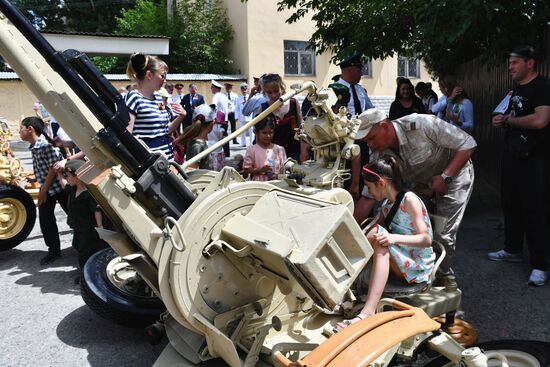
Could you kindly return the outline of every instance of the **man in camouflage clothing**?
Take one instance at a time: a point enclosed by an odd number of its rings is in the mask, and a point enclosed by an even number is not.
[[[373,153],[370,158],[371,162],[386,154],[392,154],[400,162],[405,184],[425,201],[433,214],[443,217],[447,222],[433,234],[446,248],[448,256],[440,268],[442,275],[453,274],[450,266],[455,247],[456,235],[473,188],[474,170],[470,158],[476,146],[475,140],[466,132],[432,115],[413,114],[391,121],[381,110],[369,109],[360,116],[362,122],[358,136],[366,141]],[[364,190],[361,200],[372,200]]]

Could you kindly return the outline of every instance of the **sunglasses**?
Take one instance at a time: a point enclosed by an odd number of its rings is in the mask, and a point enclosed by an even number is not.
[[[160,74],[161,78],[165,80],[167,76],[167,73],[164,73]]]
[[[280,81],[281,79],[281,77],[277,74],[268,74],[263,76],[262,75],[261,81],[262,79],[263,83],[271,82],[276,81]]]
[[[368,182],[375,183],[383,179],[379,174],[371,170],[366,166],[365,165],[362,169],[363,174],[364,176],[364,180]]]

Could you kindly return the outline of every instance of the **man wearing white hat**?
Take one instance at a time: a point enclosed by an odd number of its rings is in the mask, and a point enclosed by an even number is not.
[[[220,124],[223,128],[226,136],[227,136],[228,122],[229,105],[229,101],[226,95],[220,92],[223,87],[218,81],[212,80],[211,83],[211,92],[213,93],[212,104],[216,105],[217,118],[216,122]],[[223,146],[225,157],[230,157],[229,143]]]
[[[456,235],[473,188],[474,172],[470,158],[477,144],[471,136],[462,130],[432,115],[412,114],[392,121],[380,110],[374,108],[366,111],[359,116],[361,123],[357,138],[366,141],[373,153],[369,160],[374,161],[384,154],[391,154],[396,157],[402,166],[403,178],[408,188],[428,202],[431,200],[433,204],[433,214],[447,218],[447,223],[436,235],[436,239],[442,242],[447,251],[447,257],[441,267],[442,274],[453,274],[450,265],[456,241]],[[361,200],[374,201],[364,192]]]
[[[240,86],[241,95],[237,99],[235,109],[236,118],[238,119],[241,127],[253,119],[253,114],[245,115],[243,112],[243,108],[246,103],[249,99],[249,95],[248,90],[249,87],[247,83],[241,83]],[[245,146],[251,145],[254,139],[253,128],[249,128],[248,130],[240,135],[240,145]],[[248,141],[246,140],[248,136]]]

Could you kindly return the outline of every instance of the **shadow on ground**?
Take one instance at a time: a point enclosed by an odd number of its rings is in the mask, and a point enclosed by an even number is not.
[[[98,316],[85,305],[69,313],[57,326],[56,333],[59,339],[64,343],[75,348],[86,349],[88,353],[87,359],[91,366],[105,367],[134,366],[151,366],[165,347],[166,340],[159,345],[153,346],[146,341],[143,329],[132,329],[114,324]]]
[[[39,260],[47,254],[47,250],[42,251],[36,250],[24,251],[16,249],[5,251],[0,253],[0,271],[8,271],[7,275],[16,277],[15,283],[21,285],[28,285],[39,288],[42,293],[69,294],[80,294],[78,285],[74,284],[74,279],[78,274],[76,252],[71,248],[62,249],[62,257],[50,264],[43,266],[39,265]]]

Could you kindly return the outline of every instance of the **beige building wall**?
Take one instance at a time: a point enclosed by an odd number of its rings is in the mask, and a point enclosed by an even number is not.
[[[284,21],[293,13],[289,11],[277,12],[277,1],[265,0],[256,0],[245,2],[238,0],[223,0],[228,10],[228,16],[235,32],[235,35],[230,47],[231,56],[235,62],[235,69],[249,78],[249,84],[254,76],[259,76],[265,73],[279,73],[288,86],[308,80],[312,80],[319,85],[328,85],[332,76],[339,73],[339,67],[330,63],[331,54],[316,55],[315,62],[315,76],[290,76],[284,75],[284,40],[301,41],[309,41],[314,25],[311,16],[307,16],[296,23],[288,24]]]
[[[397,56],[396,56],[382,60],[377,59],[372,61],[372,77],[363,76],[361,83],[367,90],[370,95],[379,96],[394,96],[396,91],[397,65]],[[426,69],[424,63],[420,62],[420,78],[409,78],[414,85],[421,81],[432,83],[433,90],[439,95],[442,95],[438,87],[438,83],[434,80],[432,78]]]
[[[285,22],[293,12],[289,10],[277,12],[277,2],[270,0],[255,0],[244,2],[240,0],[223,0],[226,7],[228,16],[235,32],[234,38],[230,46],[231,57],[235,62],[234,66],[236,71],[248,77],[251,84],[253,77],[272,72],[282,75],[287,86],[307,80],[313,80],[317,85],[324,86],[330,84],[333,76],[340,73],[339,67],[330,61],[332,54],[326,53],[316,56],[315,75],[311,77],[284,75],[284,40],[308,41],[316,27],[309,14],[292,25]],[[373,77],[363,77],[361,83],[367,90],[370,95],[383,96],[391,96],[395,95],[397,72],[397,56],[383,60],[373,60]],[[410,79],[415,85],[418,81],[431,82],[438,93],[437,83],[432,80],[422,63],[420,78]]]

